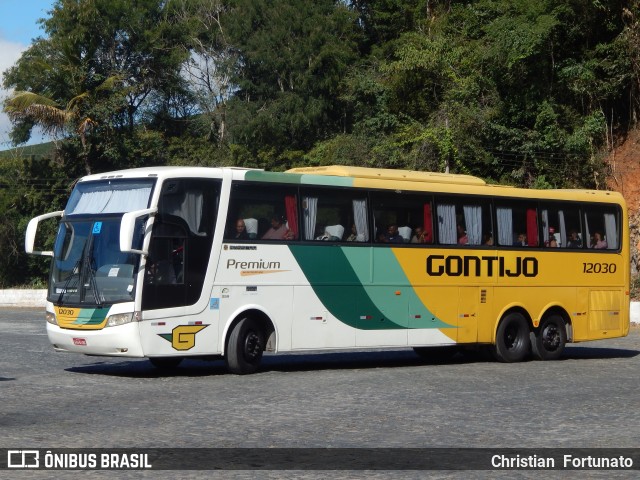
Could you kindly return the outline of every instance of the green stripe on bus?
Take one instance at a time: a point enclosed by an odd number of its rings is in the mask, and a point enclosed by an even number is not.
[[[385,272],[385,285],[373,285],[369,277],[371,268],[370,249],[354,247],[289,245],[289,247],[318,298],[334,317],[351,327],[366,330],[402,329],[411,328],[448,328],[452,327],[436,317],[422,303],[414,291],[391,249],[381,249],[376,252],[376,268]],[[411,323],[409,323],[409,304],[411,308]],[[398,289],[402,292],[399,296],[395,294]]]
[[[77,325],[96,325],[101,323],[104,321],[109,310],[109,308],[82,308],[79,313],[77,319],[73,323]]]
[[[247,171],[245,175],[245,180],[250,181],[255,181],[279,183],[315,185],[342,186],[348,187],[353,185],[353,179],[348,177],[326,176],[288,173],[280,172]]]

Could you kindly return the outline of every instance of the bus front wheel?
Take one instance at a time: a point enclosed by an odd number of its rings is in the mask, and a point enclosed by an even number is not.
[[[227,347],[226,356],[227,365],[230,372],[236,374],[246,374],[255,372],[258,368],[261,361],[265,346],[264,335],[263,331],[255,320],[251,318],[243,318],[234,327],[230,335]]]
[[[565,324],[563,318],[558,315],[550,315],[543,320],[536,332],[532,332],[531,336],[532,350],[534,357],[540,360],[554,360],[559,358],[562,354],[566,343],[567,337]]]
[[[499,326],[496,335],[496,340],[494,348],[494,356],[500,361],[508,363],[522,361],[528,353],[530,349],[529,328],[528,323],[524,316],[517,312],[513,312],[504,317]]]

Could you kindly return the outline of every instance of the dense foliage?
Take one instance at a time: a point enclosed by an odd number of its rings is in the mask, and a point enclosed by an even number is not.
[[[44,33],[3,76],[4,86],[15,91],[3,107],[15,123],[11,138],[17,145],[27,140],[35,124],[58,136],[57,148],[50,157],[4,157],[0,161],[0,250],[7,262],[0,265],[0,285],[29,282],[46,268],[42,260],[31,261],[20,254],[25,225],[29,217],[61,207],[73,179],[85,173],[145,165],[178,164],[251,166],[279,170],[302,165],[343,164],[471,173],[493,181],[533,187],[603,187],[606,170],[602,154],[635,123],[640,107],[640,1],[546,0],[352,0],[57,0],[43,23]]]

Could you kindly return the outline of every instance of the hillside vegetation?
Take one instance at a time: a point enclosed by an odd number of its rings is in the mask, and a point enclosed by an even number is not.
[[[4,86],[14,92],[2,106],[14,123],[11,139],[17,146],[26,141],[35,125],[59,139],[46,152],[10,151],[0,157],[0,253],[7,261],[0,263],[0,287],[41,280],[47,263],[21,254],[25,223],[34,215],[61,208],[74,180],[85,173],[148,165],[236,165],[281,170],[294,166],[340,164],[468,173],[493,181],[534,188],[567,187],[606,188],[612,172],[606,157],[635,124],[639,112],[640,48],[640,1],[531,0],[356,0],[348,2],[329,0],[57,0],[42,23],[44,33],[3,76]]]

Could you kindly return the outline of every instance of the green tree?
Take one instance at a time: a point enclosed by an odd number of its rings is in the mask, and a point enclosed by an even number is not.
[[[4,75],[4,87],[31,93],[50,101],[40,106],[54,107],[76,119],[70,133],[77,135],[82,134],[81,140],[86,145],[88,169],[99,169],[128,164],[128,160],[122,137],[134,135],[136,125],[163,117],[175,104],[182,105],[189,101],[180,69],[187,53],[178,46],[184,44],[184,30],[173,14],[172,3],[159,0],[57,0],[54,4],[50,16],[42,21],[46,37],[38,39]],[[23,132],[39,118],[38,122],[42,124],[42,117],[26,115],[17,118],[17,127]],[[109,89],[101,88],[108,82],[112,85]],[[91,125],[91,129],[76,128]],[[109,82],[115,78],[119,82]]]

